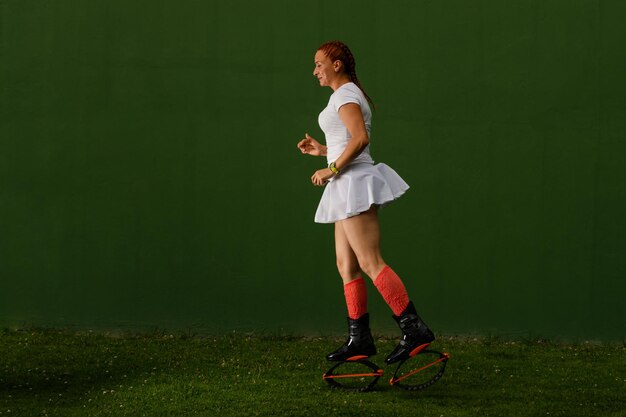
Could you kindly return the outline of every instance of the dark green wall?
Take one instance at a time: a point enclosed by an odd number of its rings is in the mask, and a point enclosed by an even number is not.
[[[626,88],[626,4],[620,0],[502,1],[342,1],[4,0],[0,4],[0,323],[7,325],[72,325],[99,328],[148,328],[305,333],[342,333],[346,315],[340,280],[334,268],[332,227],[311,222],[321,190],[310,185],[310,175],[325,161],[300,155],[294,145],[306,132],[323,139],[316,120],[331,91],[319,88],[312,76],[314,50],[323,41],[338,38],[349,44],[357,58],[359,77],[378,107],[373,123],[372,148],[375,159],[392,165],[413,188],[408,194],[381,214],[384,256],[403,278],[420,311],[437,332],[495,334],[516,337],[622,340],[626,332],[626,209]],[[393,332],[390,312],[370,285],[371,310],[375,332]]]

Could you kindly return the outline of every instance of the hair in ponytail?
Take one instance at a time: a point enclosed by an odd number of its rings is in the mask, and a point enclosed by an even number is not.
[[[339,59],[342,63],[345,71],[348,75],[351,81],[357,85],[361,90],[370,104],[375,108],[374,103],[364,90],[357,77],[356,72],[356,63],[353,55],[347,45],[340,41],[330,41],[322,44],[317,50],[322,52],[333,62]]]

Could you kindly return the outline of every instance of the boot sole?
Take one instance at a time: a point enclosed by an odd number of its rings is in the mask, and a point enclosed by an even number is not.
[[[406,360],[415,356],[428,347],[429,347],[432,342],[433,341],[431,341],[418,346],[409,352],[408,355],[406,353],[400,356],[396,357],[393,361],[389,361],[389,357],[385,359],[385,363],[389,365],[405,360]]]
[[[423,350],[427,348],[430,344],[430,342],[421,345],[412,350],[409,354],[409,357],[413,357],[420,353]]]

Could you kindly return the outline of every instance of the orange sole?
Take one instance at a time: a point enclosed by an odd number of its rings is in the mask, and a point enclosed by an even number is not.
[[[430,343],[426,343],[419,346],[412,350],[409,355],[411,357],[413,357],[418,354],[430,345]]]

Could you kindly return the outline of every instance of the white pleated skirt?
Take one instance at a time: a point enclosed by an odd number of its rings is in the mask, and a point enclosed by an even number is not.
[[[315,215],[315,223],[333,223],[359,214],[369,210],[372,205],[384,206],[395,200],[405,193],[409,188],[408,184],[390,167],[383,163],[374,164],[366,163],[356,163],[345,167],[339,175],[335,177],[326,185]]]

